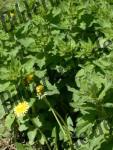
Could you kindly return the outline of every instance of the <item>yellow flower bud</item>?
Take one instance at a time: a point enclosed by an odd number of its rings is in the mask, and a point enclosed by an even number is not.
[[[34,75],[32,74],[27,75],[24,79],[24,84],[27,85],[33,80]]]
[[[33,74],[29,74],[26,78],[27,83],[31,82],[33,79]]]
[[[43,85],[39,85],[36,87],[36,91],[38,95],[43,95],[44,91],[44,86]]]
[[[15,16],[15,14],[11,12],[10,11],[10,16],[13,17]]]

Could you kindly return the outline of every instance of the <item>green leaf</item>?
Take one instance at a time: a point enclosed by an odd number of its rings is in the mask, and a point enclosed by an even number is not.
[[[42,134],[41,137],[39,140],[42,145],[46,144],[45,143],[45,138]]]
[[[25,131],[28,129],[28,126],[25,125],[27,124],[21,124],[19,127],[19,131],[22,131],[20,132]]]
[[[4,91],[9,87],[10,83],[11,82],[8,82],[0,84],[0,92],[3,92]]]
[[[80,117],[77,121],[77,126],[76,129],[78,138],[79,137],[83,135],[81,134],[87,133],[88,135],[91,134],[92,128],[94,124],[87,119],[88,120],[81,118]],[[87,118],[87,117],[86,116],[86,118]]]
[[[34,69],[33,67],[36,61],[36,58],[31,56],[31,58],[29,55],[29,58],[27,57],[28,60],[25,62],[23,66],[27,72],[31,72],[35,70]]]
[[[38,116],[34,118],[32,118],[33,123],[38,127],[41,127],[42,126],[42,122],[40,121]]]
[[[16,142],[15,145],[16,145],[16,149],[19,150],[26,150],[24,147],[24,145],[20,143]]]
[[[3,106],[1,99],[0,101],[0,119],[2,119],[5,115],[6,113],[4,107],[5,107],[7,106]]]
[[[59,94],[59,92],[56,86],[51,84],[48,80],[49,79],[46,79],[46,83],[47,91],[47,95],[50,95]]]
[[[34,144],[34,141],[37,134],[37,129],[34,129],[27,132],[27,133],[29,141],[29,144],[32,145]]]
[[[45,77],[46,71],[47,70],[37,70],[36,69],[35,74],[38,78],[42,78]]]
[[[12,113],[11,113],[6,117],[5,121],[5,125],[7,128],[7,129],[11,130],[12,125],[15,119],[15,115]]]
[[[24,38],[26,39],[21,39],[17,41],[26,48],[30,47],[32,44],[35,44],[35,40],[32,38]]]
[[[67,118],[67,124],[68,128],[70,131],[74,131],[73,124],[73,122],[70,116]]]
[[[101,106],[108,108],[113,108],[113,103],[106,103]]]

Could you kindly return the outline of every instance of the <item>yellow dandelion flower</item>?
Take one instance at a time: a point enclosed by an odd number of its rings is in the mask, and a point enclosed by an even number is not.
[[[37,94],[42,95],[44,92],[44,86],[42,85],[38,85],[36,88],[36,90]]]
[[[22,102],[21,102],[16,106],[14,108],[14,112],[17,117],[21,117],[25,115],[27,112],[29,108],[29,106],[28,102],[24,101]]]
[[[29,74],[28,76],[27,74],[26,81],[28,83],[30,83],[33,79],[33,74]]]

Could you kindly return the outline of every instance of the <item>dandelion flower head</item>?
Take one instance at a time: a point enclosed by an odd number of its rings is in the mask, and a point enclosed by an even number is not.
[[[17,117],[21,117],[25,115],[27,112],[29,108],[29,106],[28,102],[24,101],[22,102],[21,102],[16,106],[14,108],[14,112]]]

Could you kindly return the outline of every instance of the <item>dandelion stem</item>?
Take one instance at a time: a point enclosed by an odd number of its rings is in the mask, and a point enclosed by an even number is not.
[[[65,132],[56,114],[55,113],[55,112],[51,105],[48,101],[46,97],[44,97],[44,99],[46,103],[50,108],[50,109],[52,112],[58,124],[62,131],[65,136],[66,136]]]
[[[44,99],[46,103],[50,108],[57,122],[63,133],[65,137],[68,135],[69,141],[70,141],[69,144],[73,150],[73,145],[72,147],[73,144],[70,134],[69,130],[65,122],[60,115],[51,105],[48,101],[46,97],[44,97]],[[59,120],[59,118],[64,125],[67,132],[67,134],[65,132]],[[57,116],[58,116],[58,117],[57,118]]]

